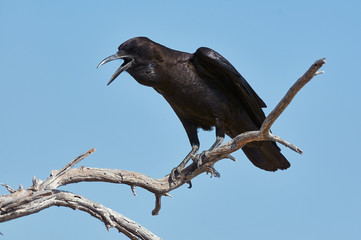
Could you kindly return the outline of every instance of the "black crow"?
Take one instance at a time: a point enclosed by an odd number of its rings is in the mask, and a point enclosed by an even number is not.
[[[218,53],[209,48],[203,47],[199,48],[192,54],[171,49],[157,43],[145,37],[137,37],[129,40],[120,45],[117,53],[104,59],[98,66],[120,58],[124,61],[111,78],[108,85],[125,70],[139,83],[153,88],[166,99],[182,123],[188,136],[192,148],[180,165],[172,171],[171,178],[180,173],[190,159],[195,159],[194,155],[198,150],[200,145],[197,133],[198,127],[208,131],[215,127],[216,135],[216,140],[209,150],[211,150],[219,146],[222,142],[226,134],[232,138],[246,131],[259,130],[265,118],[263,109],[266,105],[231,63]],[[249,143],[241,149],[255,166],[268,171],[275,171],[279,169],[287,169],[291,165],[281,153],[275,142],[264,141]]]

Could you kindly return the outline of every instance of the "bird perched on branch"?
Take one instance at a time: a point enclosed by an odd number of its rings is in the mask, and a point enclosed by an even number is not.
[[[119,59],[125,60],[111,78],[108,85],[125,70],[139,83],[146,86],[152,87],[165,98],[177,115],[184,127],[189,139],[192,148],[183,161],[172,171],[171,179],[180,173],[190,159],[200,161],[193,157],[197,153],[200,144],[197,133],[198,127],[208,131],[215,127],[216,140],[209,150],[213,149],[221,145],[226,134],[232,138],[246,131],[259,130],[265,118],[263,109],[266,105],[237,70],[233,67],[231,63],[218,53],[211,49],[203,47],[199,48],[192,54],[171,49],[155,42],[145,37],[135,37],[119,45],[117,53],[106,58],[100,63],[98,67],[108,62]],[[268,171],[275,171],[279,169],[287,169],[291,165],[281,153],[275,142],[264,141],[248,143],[242,149],[245,154],[255,166]]]

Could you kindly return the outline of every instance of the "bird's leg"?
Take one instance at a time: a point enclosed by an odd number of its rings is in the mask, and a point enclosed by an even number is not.
[[[195,144],[191,146],[193,147],[192,148],[190,152],[189,152],[181,163],[171,171],[170,178],[172,182],[174,182],[176,174],[180,174],[181,172],[185,167],[189,160],[194,158],[194,154],[198,151],[199,147],[200,146]]]
[[[204,151],[193,158],[193,160],[197,165],[198,168],[203,164],[203,160],[205,156],[207,153],[208,152],[213,150],[221,145],[224,139],[224,137],[221,137],[217,136],[216,139],[215,143],[209,148],[209,150]],[[211,174],[211,177],[215,177],[219,178],[220,177],[220,173],[215,169],[213,165],[209,168],[210,170],[206,172]],[[228,154],[228,158],[234,161],[236,161],[236,160],[233,156],[229,155]]]
[[[221,145],[224,139],[224,136],[216,136],[216,140],[212,146],[210,147],[208,151],[212,151],[213,150]]]
[[[193,160],[197,165],[198,169],[203,163],[203,158],[205,157],[206,153],[213,150],[222,144],[223,140],[224,140],[225,134],[223,122],[221,119],[217,118],[216,121],[216,140],[212,146],[207,150],[209,151],[204,151],[200,154],[197,155]],[[213,166],[212,167],[213,169]]]
[[[202,161],[205,156],[206,152],[212,151],[213,150],[221,145],[224,139],[225,138],[221,136],[217,136],[216,139],[216,140],[212,146],[210,147],[208,151],[205,151],[203,152],[194,159],[196,159],[197,167],[199,168],[202,163]],[[220,178],[220,173],[215,169],[213,165],[212,165],[207,173],[209,172],[211,175],[211,177],[215,177]]]
[[[223,142],[225,135],[223,123],[223,121],[219,119],[216,119],[216,140],[212,146],[210,147],[208,151],[204,151],[200,154],[197,155],[193,160],[197,165],[198,169],[203,163],[203,160],[205,156],[208,152],[213,150],[221,145]],[[211,175],[212,176],[220,178],[220,173],[215,169],[213,165],[209,167]],[[233,156],[229,155],[228,157],[233,160],[235,161],[235,159]]]
[[[224,137],[217,137],[215,142],[208,151],[212,151],[213,150],[221,145],[224,139]],[[212,176],[216,177],[220,177],[220,175],[218,171],[212,166],[211,178]],[[198,169],[201,164],[202,164],[202,160],[204,157],[205,152],[202,152],[200,158],[200,162],[198,161],[197,163]],[[231,155],[228,155],[227,158],[231,159],[231,160],[236,162],[236,158]],[[202,155],[203,153],[203,157]]]
[[[207,153],[208,152],[213,150],[222,144],[223,140],[224,140],[224,136],[218,136],[217,135],[216,140],[214,143],[208,150],[204,151],[193,158],[193,160],[197,165],[198,169],[203,163],[203,159]]]
[[[224,139],[225,134],[224,132],[223,125],[222,125],[220,120],[218,119],[216,120],[218,128],[217,126],[216,129],[216,140],[215,142],[208,151],[212,151],[213,150],[221,145]],[[232,155],[228,155],[227,158],[231,159],[232,161],[236,161],[236,157],[235,159]],[[217,173],[213,176],[217,177],[221,176],[220,175],[216,170],[215,172]],[[213,169],[215,170],[214,167]]]
[[[171,183],[172,182],[174,182],[176,175],[176,174],[180,174],[181,172],[185,167],[189,160],[194,158],[194,154],[196,154],[198,150],[200,145],[197,133],[197,126],[193,124],[185,119],[180,117],[180,119],[186,131],[189,140],[192,147],[191,151],[189,152],[181,163],[171,171],[170,176]],[[177,112],[176,112],[178,116],[179,116]]]

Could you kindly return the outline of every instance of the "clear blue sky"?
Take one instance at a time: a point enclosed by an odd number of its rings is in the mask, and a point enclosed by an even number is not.
[[[164,239],[361,239],[361,207],[360,106],[361,26],[360,1],[248,1],[198,1],[127,1],[16,1],[0,1],[0,111],[0,181],[17,188],[20,183],[29,188],[33,176],[44,180],[52,169],[59,169],[76,156],[93,147],[98,151],[83,162],[85,166],[135,170],[156,178],[163,177],[181,161],[190,148],[185,132],[179,120],[163,98],[152,89],[140,85],[125,72],[109,86],[105,85],[121,62],[110,63],[100,69],[95,68],[103,58],[115,53],[119,44],[134,36],[146,36],[157,42],[178,50],[193,52],[200,46],[211,47],[227,58],[242,74],[268,105],[267,113],[274,107],[288,89],[315,60],[326,57],[325,74],[316,77],[299,94],[273,127],[273,132],[303,149],[305,154],[299,155],[288,149],[281,149],[293,165],[288,170],[274,173],[265,172],[253,166],[240,151],[234,154],[239,162],[224,160],[215,165],[222,177],[218,180],[203,174],[193,181],[193,188],[189,190],[185,186],[172,192],[174,199],[164,198],[160,216],[150,216],[154,205],[154,195],[137,188],[138,196],[134,197],[128,186],[102,183],[85,183],[66,186],[61,189],[75,192],[105,205],[140,223]],[[1,239],[77,239],[123,239],[114,228],[108,233],[102,223],[83,212],[54,207],[36,214],[0,224]],[[208,148],[214,140],[214,132],[200,132],[202,150]],[[0,188],[0,194],[6,194],[6,189]]]

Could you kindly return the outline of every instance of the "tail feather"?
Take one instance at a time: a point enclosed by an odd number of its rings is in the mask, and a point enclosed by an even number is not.
[[[283,170],[289,168],[290,164],[286,158],[281,154],[280,150],[275,143],[267,141],[262,142],[254,142],[248,144],[242,148],[245,154],[254,165],[262,169],[269,171],[276,171],[279,169]]]

